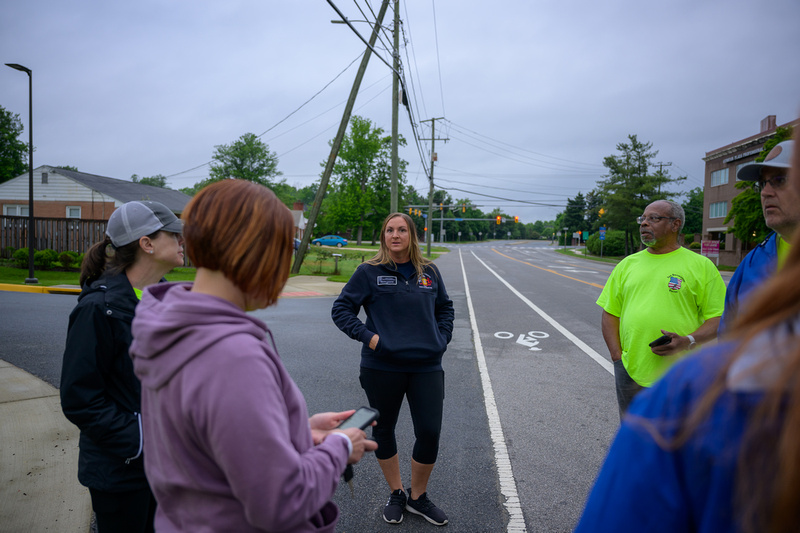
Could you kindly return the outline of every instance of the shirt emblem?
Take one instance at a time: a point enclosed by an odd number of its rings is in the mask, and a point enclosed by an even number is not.
[[[377,276],[377,286],[397,286],[397,277],[393,276]]]
[[[433,282],[430,276],[426,274],[422,274],[418,280],[418,288],[431,289],[433,288]]]
[[[671,292],[676,292],[682,288],[683,279],[679,276],[675,275],[671,275],[668,283],[668,287]]]

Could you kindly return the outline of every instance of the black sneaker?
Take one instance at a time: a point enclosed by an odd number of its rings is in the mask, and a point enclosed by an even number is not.
[[[441,526],[448,523],[448,519],[445,513],[431,502],[427,496],[427,492],[422,494],[419,498],[415,500],[411,499],[411,492],[409,489],[409,497],[406,503],[406,509],[413,513],[421,516],[434,525]]]
[[[403,512],[406,507],[407,496],[402,489],[398,489],[391,493],[388,501],[383,510],[383,517],[386,522],[392,524],[398,524],[402,522],[403,518]]]

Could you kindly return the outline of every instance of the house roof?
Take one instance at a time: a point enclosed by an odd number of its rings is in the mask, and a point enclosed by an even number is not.
[[[68,170],[52,166],[52,172],[56,173],[123,203],[136,200],[150,200],[162,203],[175,213],[180,214],[191,199],[191,197],[179,191],[118,179]]]

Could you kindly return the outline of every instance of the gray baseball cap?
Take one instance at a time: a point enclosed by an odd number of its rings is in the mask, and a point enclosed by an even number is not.
[[[737,173],[737,179],[745,181],[758,181],[761,176],[761,172],[764,167],[780,168],[791,169],[791,158],[794,146],[794,140],[788,140],[780,143],[773,147],[767,155],[763,162],[756,162],[747,164],[741,167]]]
[[[106,234],[111,240],[113,245],[118,248],[135,241],[142,237],[161,230],[173,233],[182,233],[182,221],[163,204],[153,201],[132,201],[124,204],[114,211],[110,217],[106,229]]]

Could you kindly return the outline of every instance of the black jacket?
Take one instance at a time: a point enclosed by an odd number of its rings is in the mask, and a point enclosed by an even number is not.
[[[110,276],[105,275],[84,289],[78,297],[78,303],[70,315],[60,383],[61,404],[65,416],[80,429],[79,480],[85,486],[102,491],[117,492],[147,487],[143,464],[140,407],[140,383],[133,371],[132,361],[128,352],[131,341],[131,324],[138,299],[126,276],[122,273]]]
[[[361,366],[378,370],[410,372],[428,372],[442,370],[442,357],[452,336],[454,316],[454,306],[448,296],[439,271],[434,264],[427,265],[423,277],[418,279],[416,273],[409,278],[385,265],[372,265],[364,263],[359,266],[334,303],[332,309],[332,319],[337,326],[350,337],[362,343]],[[376,350],[369,349],[369,342],[376,332],[380,336]],[[366,325],[358,317],[359,309],[363,306],[367,316]]]

